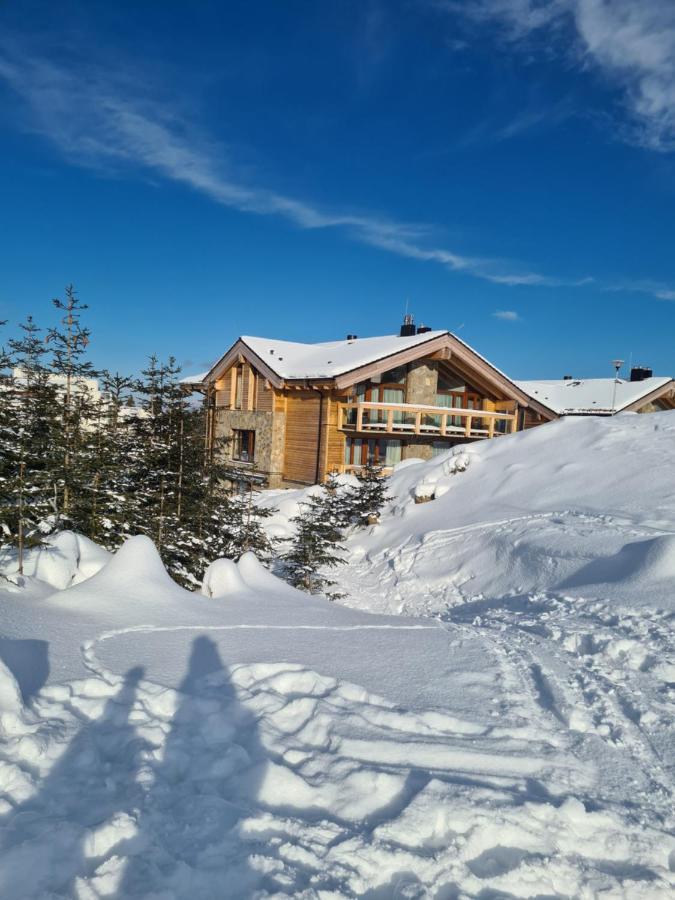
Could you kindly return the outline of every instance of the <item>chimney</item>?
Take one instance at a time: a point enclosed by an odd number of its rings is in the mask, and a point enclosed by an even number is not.
[[[565,381],[569,381],[573,380],[573,376],[568,374],[567,374],[563,376],[563,380]]]
[[[651,368],[640,366],[635,366],[631,368],[630,377],[630,382],[639,382],[649,378],[653,377],[653,371]]]
[[[400,329],[400,337],[409,336],[414,336],[416,332],[414,321],[414,316],[407,313],[404,317],[403,323]]]
[[[354,334],[348,334],[346,338],[348,342],[349,341],[353,341],[357,339],[358,337],[358,335]]]
[[[418,335],[430,332],[432,330],[430,326],[427,326],[423,324],[420,324],[417,328],[417,333]]]

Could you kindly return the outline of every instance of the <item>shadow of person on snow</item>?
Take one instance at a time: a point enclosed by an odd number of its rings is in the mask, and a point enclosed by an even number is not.
[[[129,859],[116,895],[120,899],[144,897],[153,892],[179,897],[247,898],[261,885],[265,877],[249,865],[249,858],[256,848],[255,842],[242,843],[236,824],[254,809],[260,768],[259,763],[265,756],[259,741],[257,719],[239,701],[215,642],[207,636],[201,635],[193,640],[187,671],[179,687],[180,699],[154,773],[153,783],[145,795],[138,825],[138,845],[143,850]]]
[[[75,897],[75,881],[78,876],[87,877],[96,866],[98,845],[92,831],[118,814],[131,811],[139,805],[141,788],[135,781],[140,752],[146,747],[129,720],[136,699],[138,685],[144,674],[143,667],[134,667],[125,674],[121,689],[107,701],[99,718],[83,724],[65,751],[45,777],[35,794],[0,819],[0,852],[3,862],[0,872],[0,897],[37,896],[56,891],[64,896]]]

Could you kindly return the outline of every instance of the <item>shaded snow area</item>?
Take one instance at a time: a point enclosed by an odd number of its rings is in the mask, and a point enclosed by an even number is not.
[[[675,413],[562,421],[521,434],[456,449],[427,463],[406,462],[391,479],[392,501],[378,526],[346,536],[348,564],[332,573],[347,596],[338,604],[299,593],[272,576],[252,555],[211,565],[199,595],[172,583],[148,539],[133,537],[112,557],[75,535],[63,534],[30,555],[25,576],[0,585],[0,886],[1,898],[345,898],[671,898],[675,893],[672,787],[675,746]],[[306,492],[289,490],[262,497],[280,509],[266,524],[278,536],[292,533],[290,519]]]

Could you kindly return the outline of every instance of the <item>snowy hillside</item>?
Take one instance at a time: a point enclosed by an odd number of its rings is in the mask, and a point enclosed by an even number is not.
[[[2,898],[153,898],[276,897],[334,898],[671,897],[675,889],[673,797],[675,694],[674,600],[675,589],[675,413],[562,422],[401,467],[392,478],[393,501],[378,526],[347,538],[349,563],[333,574],[348,595],[341,605],[301,594],[273,577],[250,555],[211,567],[204,596],[187,592],[172,582],[148,539],[132,538],[112,557],[82,539],[66,533],[32,556],[24,585],[0,587],[0,892]],[[269,493],[280,510],[269,525],[283,535],[304,492]]]

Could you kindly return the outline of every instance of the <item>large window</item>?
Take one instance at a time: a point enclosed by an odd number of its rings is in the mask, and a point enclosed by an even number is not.
[[[377,383],[371,382],[362,382],[356,385],[356,402],[365,402],[402,404],[405,400],[405,392],[403,384],[396,379],[405,378],[403,370],[394,370],[383,375],[381,381]],[[369,408],[364,411],[363,422],[372,427],[385,427],[388,413],[386,409]],[[393,421],[398,424],[403,422],[403,411],[394,411]],[[352,409],[349,424],[356,424],[356,411]],[[385,381],[385,377],[393,379]]]
[[[393,439],[367,439],[347,437],[345,447],[345,465],[350,466],[362,466],[369,462],[375,465],[390,467],[401,461],[401,441]]]
[[[436,400],[436,405],[448,408],[477,409],[482,409],[482,397],[469,386],[464,384],[458,379],[439,372]],[[461,416],[454,416],[448,419],[448,425],[463,426],[465,419]]]
[[[233,437],[232,458],[244,462],[253,462],[255,450],[255,431],[251,430],[234,430]]]

